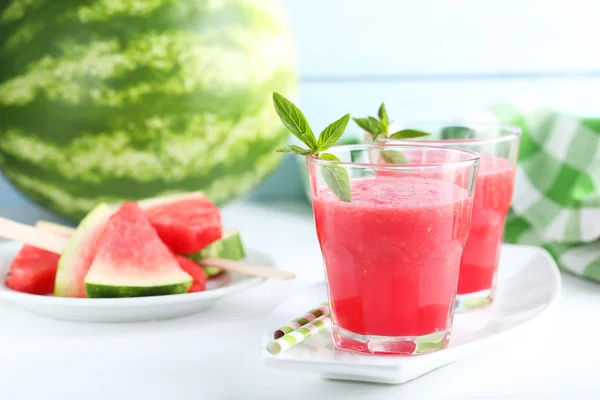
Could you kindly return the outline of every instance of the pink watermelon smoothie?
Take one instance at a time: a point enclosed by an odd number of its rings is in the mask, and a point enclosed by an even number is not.
[[[458,294],[464,294],[473,293],[489,289],[492,287],[498,264],[500,246],[503,240],[504,226],[506,216],[510,206],[513,192],[515,168],[508,160],[488,155],[481,155],[478,175],[476,185],[470,232],[464,251],[461,263],[458,287]]]
[[[455,297],[460,261],[469,226],[472,200],[467,191],[452,183],[416,177],[378,177],[371,179],[361,179],[352,181],[352,202],[339,201],[328,189],[319,189],[318,195],[313,194],[314,213],[318,237],[325,263],[334,325],[355,334],[389,336],[420,336],[444,330],[450,326]]]

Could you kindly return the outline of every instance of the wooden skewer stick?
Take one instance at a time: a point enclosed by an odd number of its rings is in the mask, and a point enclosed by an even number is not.
[[[75,228],[47,221],[40,220],[36,222],[35,227],[40,230],[53,233],[65,237],[70,238],[75,231]]]
[[[235,272],[248,275],[273,279],[278,279],[287,280],[295,278],[295,274],[273,268],[250,264],[238,261],[218,258],[205,258],[198,261],[201,265],[217,267],[227,271]]]
[[[69,240],[68,238],[24,224],[4,218],[0,218],[0,237],[17,241],[43,249],[60,255],[67,245]]]
[[[67,244],[69,235],[68,227],[63,227],[57,224],[42,222],[36,224],[37,228],[6,219],[0,217],[0,237],[22,242],[33,246],[59,254],[63,251]],[[199,261],[200,265],[212,266],[228,271],[254,276],[266,278],[287,280],[295,278],[295,274],[268,267],[250,264],[244,262],[226,259],[216,258],[207,258]]]

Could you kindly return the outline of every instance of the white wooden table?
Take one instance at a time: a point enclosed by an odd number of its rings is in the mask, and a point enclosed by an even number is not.
[[[297,272],[298,279],[291,282],[268,282],[243,293],[231,296],[206,313],[178,320],[136,324],[96,325],[54,321],[32,316],[8,303],[0,302],[0,399],[89,400],[104,399],[195,399],[304,399],[311,396],[333,399],[477,399],[600,399],[600,348],[597,337],[600,330],[600,286],[565,275],[561,299],[552,311],[522,331],[519,336],[511,335],[497,345],[473,356],[442,368],[404,385],[393,386],[322,380],[319,376],[269,369],[262,362],[258,346],[264,318],[279,301],[309,283],[323,279],[322,266],[310,209],[305,202],[240,203],[227,207],[224,213],[225,225],[239,227],[248,246],[269,253],[280,267]],[[13,217],[28,222],[44,216],[33,208],[0,208],[0,215]],[[8,315],[21,323],[6,325],[2,323]]]

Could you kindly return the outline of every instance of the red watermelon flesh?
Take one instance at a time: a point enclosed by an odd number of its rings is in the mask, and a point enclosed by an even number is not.
[[[213,242],[220,239],[222,235],[222,228],[220,210],[211,202],[202,196],[178,200],[143,208],[151,223],[164,243],[174,252],[186,254],[193,253],[201,250]]]
[[[13,261],[10,267],[9,273],[6,280],[6,285],[12,289],[21,292],[40,295],[45,295],[53,293],[57,268],[60,255],[53,253],[28,245],[24,245]]]
[[[184,256],[180,255],[175,255],[175,258],[179,264],[181,268],[193,278],[193,283],[187,293],[196,292],[201,292],[206,289],[206,285],[207,277],[205,273],[203,268],[193,261]]]

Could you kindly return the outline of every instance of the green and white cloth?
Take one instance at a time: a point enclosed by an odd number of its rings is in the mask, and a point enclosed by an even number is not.
[[[507,219],[505,238],[507,242],[543,246],[553,255],[562,269],[593,280],[600,281],[600,119],[580,119],[543,108],[532,108],[516,105],[499,105],[490,110],[485,117],[499,122],[519,126],[523,131],[519,154],[519,163],[515,181],[515,188],[511,211]]]

